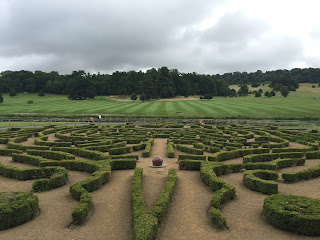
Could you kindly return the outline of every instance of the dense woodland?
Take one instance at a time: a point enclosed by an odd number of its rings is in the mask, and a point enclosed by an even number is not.
[[[111,74],[90,74],[82,70],[74,71],[70,74],[61,75],[57,72],[53,71],[49,73],[38,71],[33,72],[24,70],[18,71],[3,71],[0,75],[0,93],[6,93],[10,91],[38,93],[40,90],[46,93],[61,94],[68,95],[70,99],[80,99],[93,98],[100,95],[117,95],[124,96],[133,94],[144,94],[145,99],[149,99],[168,98],[176,96],[205,95],[209,94],[213,96],[235,96],[236,92],[229,89],[229,85],[233,84],[258,86],[265,83],[269,84],[275,91],[279,91],[282,86],[287,86],[292,92],[299,87],[299,83],[303,83],[307,82],[320,84],[320,69],[314,68],[301,69],[297,68],[290,70],[280,70],[263,72],[259,70],[253,73],[239,72],[212,75],[193,73],[181,73],[176,69],[169,70],[166,66],[158,69],[153,68],[146,71],[147,72],[137,71],[121,72],[117,71]]]

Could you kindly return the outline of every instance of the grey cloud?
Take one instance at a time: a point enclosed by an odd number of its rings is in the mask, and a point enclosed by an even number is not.
[[[216,73],[239,71],[254,71],[258,69],[284,68],[301,57],[302,47],[301,42],[294,39],[285,39],[282,35],[275,39],[266,37],[270,28],[266,23],[256,19],[250,19],[240,12],[224,15],[217,24],[205,31],[201,31],[195,27],[205,19],[211,16],[213,10],[217,5],[227,3],[223,0],[213,1],[205,0],[201,1],[185,0],[166,1],[120,0],[109,1],[93,0],[89,1],[63,0],[48,1],[38,0],[17,0],[8,1],[6,15],[1,17],[0,28],[1,33],[6,33],[0,35],[0,67],[6,66],[13,70],[25,69],[29,70],[58,71],[62,73],[69,73],[73,70],[81,69],[92,72],[111,72],[117,70],[135,70],[165,66],[178,69],[183,72]]]

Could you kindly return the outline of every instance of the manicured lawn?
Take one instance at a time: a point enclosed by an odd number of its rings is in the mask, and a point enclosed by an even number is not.
[[[259,98],[253,96],[232,98],[216,97],[211,100],[158,101],[148,101],[144,102],[136,101],[119,101],[111,100],[103,96],[98,96],[94,100],[80,101],[72,101],[68,100],[67,96],[46,94],[44,97],[40,97],[36,94],[30,94],[20,93],[15,97],[10,97],[3,93],[4,101],[0,106],[0,114],[27,113],[57,114],[91,114],[95,116],[100,113],[104,115],[146,116],[163,117],[206,117],[217,118],[232,117],[265,118],[294,118],[315,117],[320,118],[320,87],[312,88],[312,84],[301,84],[301,87],[295,92],[291,92],[287,98],[282,97],[278,91],[277,96],[269,98],[263,96]],[[27,100],[33,100],[34,104],[27,104]],[[265,85],[261,89],[268,90],[269,88]]]

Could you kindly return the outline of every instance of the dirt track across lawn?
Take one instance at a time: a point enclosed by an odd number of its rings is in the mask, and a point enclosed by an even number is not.
[[[151,210],[154,206],[158,196],[165,182],[169,168],[176,168],[178,177],[176,189],[169,211],[159,231],[158,240],[166,239],[170,240],[181,239],[215,239],[219,240],[230,239],[268,240],[281,239],[320,239],[297,235],[277,229],[265,222],[261,216],[263,201],[266,195],[249,190],[242,185],[242,173],[237,173],[221,176],[224,181],[236,187],[237,195],[236,199],[228,203],[223,207],[222,214],[226,217],[229,229],[218,230],[214,228],[207,215],[207,211],[213,194],[209,188],[200,181],[199,171],[184,171],[178,170],[177,157],[180,152],[176,151],[176,158],[166,158],[166,139],[155,139],[151,158],[142,158],[140,150],[137,167],[143,167],[143,184],[144,198],[147,210]],[[94,210],[84,225],[73,229],[67,228],[71,221],[71,212],[79,203],[70,197],[69,186],[89,176],[85,173],[70,171],[70,181],[67,185],[51,191],[36,194],[39,198],[41,214],[33,220],[23,225],[8,230],[0,231],[0,240],[24,240],[91,239],[101,240],[106,239],[123,240],[132,239],[131,189],[133,170],[125,170],[121,171],[113,171],[110,182],[106,184],[101,188],[93,192]],[[312,180],[305,181],[294,184],[279,183],[279,193],[301,195],[320,199],[320,178]],[[32,181],[21,181],[0,177],[0,191],[31,191]],[[164,157],[165,168],[150,168],[151,159],[156,156]],[[281,171],[296,171],[320,164],[320,160],[307,160],[305,166],[289,168]],[[0,163],[8,165],[12,163],[8,157],[2,157]],[[226,161],[226,163],[241,161],[241,159]]]

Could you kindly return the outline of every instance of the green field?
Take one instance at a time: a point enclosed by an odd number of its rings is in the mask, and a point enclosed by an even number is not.
[[[226,98],[222,97],[215,97],[211,100],[151,101],[142,102],[138,101],[118,101],[109,99],[103,96],[98,96],[94,100],[80,101],[72,101],[68,100],[67,96],[46,94],[43,98],[35,94],[20,93],[15,97],[9,97],[8,94],[3,94],[4,98],[4,102],[0,106],[0,114],[28,113],[51,114],[67,114],[65,115],[80,114],[95,115],[99,114],[112,116],[113,115],[151,117],[179,117],[184,118],[188,117],[203,118],[255,118],[259,119],[278,118],[297,118],[301,119],[316,118],[320,118],[320,89],[317,85],[315,89],[310,86],[313,84],[301,84],[301,87],[295,92],[291,92],[287,98],[281,97],[279,91],[275,97],[270,98],[264,97],[257,98],[252,95],[245,97]],[[27,104],[27,100],[33,100],[34,104]],[[263,86],[263,90],[270,90],[267,86]]]

